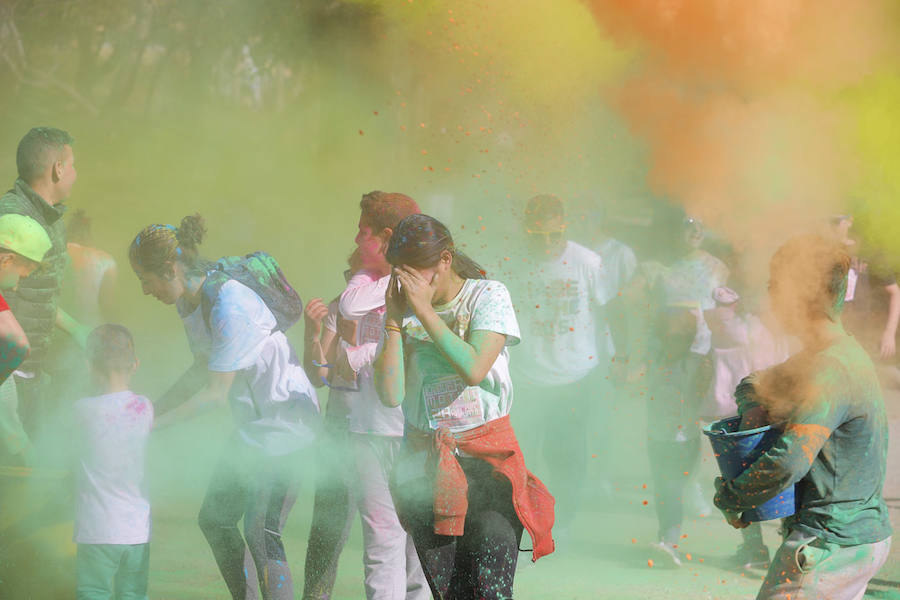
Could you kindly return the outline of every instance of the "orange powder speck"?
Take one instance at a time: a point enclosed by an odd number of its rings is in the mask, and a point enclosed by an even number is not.
[[[642,505],[646,506],[647,504],[648,506],[648,502],[649,501],[646,500],[642,501]]]
[[[651,568],[654,566],[654,562],[652,559],[648,559],[647,561],[648,567],[652,567]]]
[[[360,136],[364,135],[364,134],[363,130],[359,129],[361,130],[358,130],[358,132]]]
[[[636,538],[632,538],[631,541],[632,544],[636,544],[637,541]]]

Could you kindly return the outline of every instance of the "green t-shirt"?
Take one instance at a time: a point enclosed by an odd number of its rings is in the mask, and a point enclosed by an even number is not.
[[[779,424],[784,433],[773,446],[739,476],[723,485],[716,497],[716,506],[740,513],[761,504],[796,483],[798,512],[786,520],[786,528],[798,530],[826,541],[846,546],[878,542],[890,536],[892,531],[882,493],[885,476],[888,439],[888,425],[880,386],[873,363],[859,344],[850,335],[841,335],[833,344],[817,352],[803,351],[778,366],[745,379],[736,393],[741,414],[754,406],[772,407],[778,396],[794,405],[784,422]]]

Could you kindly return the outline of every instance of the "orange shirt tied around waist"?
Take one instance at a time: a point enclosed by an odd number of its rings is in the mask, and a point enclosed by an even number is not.
[[[495,476],[499,473],[511,483],[514,509],[521,523],[533,540],[533,561],[554,552],[554,544],[551,533],[554,520],[555,500],[543,483],[527,469],[508,415],[473,429],[455,434],[444,428],[431,432],[407,429],[406,439],[412,450],[429,450],[429,463],[434,469],[434,533],[440,535],[463,536],[465,518],[468,506],[467,494],[468,488],[467,479],[455,455],[457,449],[472,457],[486,461],[493,467]]]

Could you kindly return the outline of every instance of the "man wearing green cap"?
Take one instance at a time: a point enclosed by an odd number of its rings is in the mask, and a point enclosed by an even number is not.
[[[24,463],[30,443],[19,418],[15,379],[10,376],[26,357],[29,351],[29,342],[24,331],[9,308],[5,299],[0,294],[0,463]],[[14,290],[18,285],[20,278],[27,278],[40,264],[52,244],[44,228],[32,218],[16,214],[0,215],[0,291]]]
[[[12,189],[0,198],[0,215],[16,214],[29,217],[43,228],[51,242],[40,270],[22,279],[17,289],[8,296],[8,301],[30,342],[31,353],[17,371],[19,389],[26,424],[31,430],[35,429],[50,411],[48,394],[44,391],[49,384],[45,360],[55,326],[60,327],[78,340],[83,340],[87,334],[86,329],[58,308],[60,285],[67,260],[65,232],[61,217],[65,210],[63,202],[68,198],[77,176],[72,148],[73,138],[65,131],[48,127],[32,128],[18,144],[16,160],[19,176]]]

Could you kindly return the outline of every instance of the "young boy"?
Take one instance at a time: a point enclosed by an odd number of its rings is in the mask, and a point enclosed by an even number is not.
[[[77,600],[111,599],[147,599],[149,556],[150,510],[144,483],[145,454],[148,436],[153,424],[153,407],[149,400],[130,391],[129,382],[138,365],[131,333],[121,325],[101,325],[92,331],[87,340],[87,355],[90,373],[98,395],[80,400],[75,404],[75,424],[79,450],[76,472],[76,504],[74,540],[78,545],[76,564],[77,572]]]
[[[0,463],[9,464],[27,463],[30,443],[18,413],[18,400],[15,381],[11,376],[28,355],[30,344],[20,324],[11,311],[5,299],[0,295],[0,386]],[[0,289],[4,293],[17,288],[20,278],[26,277],[36,270],[51,247],[51,242],[43,227],[31,218],[17,214],[0,215]]]
[[[850,258],[843,246],[820,236],[806,235],[791,239],[776,252],[770,264],[769,294],[772,311],[788,333],[795,336],[804,346],[787,361],[744,380],[735,394],[744,429],[768,422],[781,424],[782,434],[773,446],[737,477],[727,482],[718,477],[715,502],[732,526],[743,528],[742,513],[776,496],[781,491],[796,483],[797,512],[782,522],[783,543],[774,556],[757,600],[813,598],[862,599],[868,582],[886,561],[890,550],[891,522],[882,494],[886,470],[888,431],[887,415],[875,367],[859,343],[842,328],[840,315],[845,297]]]

